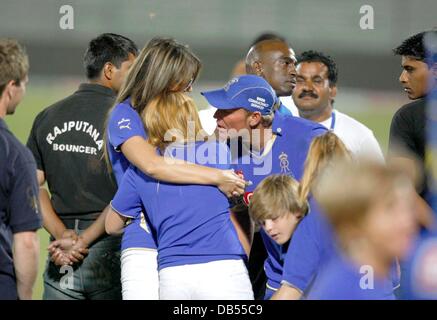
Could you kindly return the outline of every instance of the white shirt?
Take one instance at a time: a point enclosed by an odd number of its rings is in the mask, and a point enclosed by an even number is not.
[[[283,105],[291,112],[293,116],[299,116],[298,110],[293,101],[292,96],[282,96],[284,97],[279,97],[280,100]]]
[[[370,129],[363,124],[349,116],[337,110],[334,110],[335,114],[335,122],[333,131],[342,141],[351,153],[356,156],[361,158],[362,157],[380,162],[384,162],[384,157],[378,142]],[[332,119],[332,115],[330,118],[320,123],[329,129],[331,129]]]
[[[207,134],[211,135],[215,130],[217,126],[216,119],[213,117],[215,112],[217,109],[211,106],[210,106],[206,109],[202,109],[204,110],[199,111],[199,117],[203,128],[206,132]]]

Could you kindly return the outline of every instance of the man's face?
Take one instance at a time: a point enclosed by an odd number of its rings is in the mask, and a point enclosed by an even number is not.
[[[248,112],[242,108],[237,109],[223,110],[219,109],[215,112],[214,117],[217,121],[217,129],[219,136],[219,140],[224,141],[228,139],[234,139],[242,135],[242,131],[250,132],[250,128],[248,116]]]
[[[402,56],[402,60],[401,63],[403,70],[399,78],[400,82],[408,96],[408,98],[412,100],[417,99],[423,97],[427,94],[428,88],[428,78],[430,74],[427,64],[425,62],[417,60],[412,57],[408,56]]]
[[[295,66],[296,60],[294,51],[285,43],[281,42],[274,42],[264,48],[260,55],[261,71],[259,75],[263,77],[273,88],[278,96],[290,96],[295,86],[296,76],[296,71]]]
[[[280,245],[285,244],[291,237],[299,223],[302,220],[303,216],[302,214],[294,214],[290,212],[286,212],[286,213],[274,219],[269,219],[263,220],[261,224],[264,230],[270,238]]]
[[[112,81],[112,89],[117,92],[119,91],[130,69],[130,68],[134,62],[136,57],[133,54],[129,53],[128,58],[127,60],[126,60],[121,63],[120,68],[117,68],[114,64],[113,68]]]
[[[299,110],[304,114],[316,114],[322,111],[330,105],[331,100],[335,97],[336,91],[335,86],[330,86],[328,75],[328,67],[324,64],[320,62],[302,62],[297,67],[296,87],[292,95],[294,102]]]
[[[21,80],[19,84],[13,84],[10,88],[11,95],[11,99],[7,107],[6,113],[9,115],[14,114],[15,111],[18,105],[21,101],[24,96],[26,91],[26,87],[28,80],[28,76],[27,76],[22,80]]]

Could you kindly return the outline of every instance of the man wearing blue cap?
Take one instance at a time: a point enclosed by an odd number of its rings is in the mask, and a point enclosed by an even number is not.
[[[287,174],[299,180],[303,174],[304,164],[311,141],[316,136],[324,133],[328,130],[319,124],[300,118],[284,115],[276,111],[279,101],[273,89],[265,79],[254,75],[245,75],[230,80],[224,88],[202,93],[211,105],[218,109],[215,114],[220,139],[229,139],[234,159],[234,169],[242,171],[245,179],[253,183],[245,190],[251,193],[263,179],[272,174]],[[275,244],[261,229],[260,234],[269,255],[264,263],[264,269],[268,278],[267,287],[273,291],[279,288],[282,274],[282,262],[278,261],[289,244],[281,246]],[[255,283],[259,283],[260,278],[259,269],[251,266],[253,262],[249,259],[249,271],[254,289],[255,297],[259,298],[263,293],[266,287],[256,288]],[[235,155],[234,141],[241,139],[242,145],[241,152]],[[251,259],[256,254],[255,250],[260,249],[252,246]]]

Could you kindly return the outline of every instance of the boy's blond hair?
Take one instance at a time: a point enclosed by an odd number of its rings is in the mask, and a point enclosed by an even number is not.
[[[320,175],[315,181],[313,190],[314,196],[328,218],[336,232],[342,244],[346,245],[348,235],[351,231],[356,229],[365,218],[372,207],[381,200],[388,201],[394,196],[395,191],[401,188],[412,188],[411,180],[398,168],[390,167],[374,162],[362,162],[358,163],[348,162],[343,162]]]
[[[287,175],[273,175],[264,179],[257,187],[254,192],[250,201],[249,210],[251,217],[254,221],[259,222],[269,219],[274,219],[289,213],[299,213],[306,214],[308,210],[308,204],[306,200],[302,201],[301,202],[298,196],[299,192],[299,183],[291,177]]]

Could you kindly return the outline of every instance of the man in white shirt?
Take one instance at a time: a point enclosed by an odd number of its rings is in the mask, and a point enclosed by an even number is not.
[[[299,116],[319,123],[332,130],[341,139],[352,154],[358,157],[364,157],[379,161],[385,161],[380,147],[372,131],[364,125],[351,117],[334,109],[333,105],[337,90],[336,84],[337,80],[337,66],[331,57],[319,52],[311,51],[305,51],[298,59],[296,70],[297,70],[296,85],[292,95],[295,104],[299,112]]]

